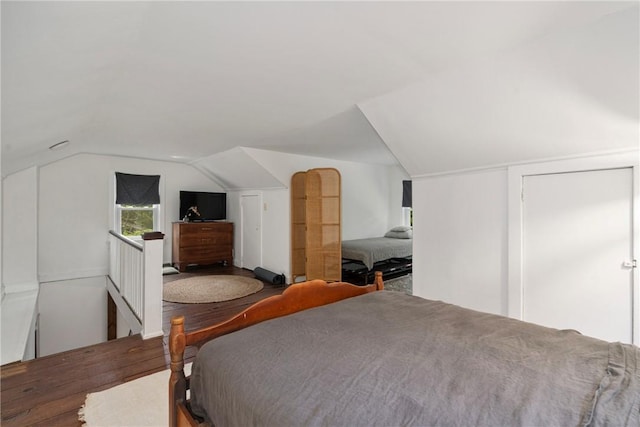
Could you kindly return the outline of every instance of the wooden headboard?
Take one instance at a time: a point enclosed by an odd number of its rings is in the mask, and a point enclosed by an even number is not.
[[[177,316],[171,319],[171,328],[169,338],[170,364],[171,374],[169,384],[169,416],[170,426],[196,426],[200,424],[190,415],[187,404],[186,391],[189,387],[189,381],[184,372],[184,353],[187,346],[201,346],[206,342],[216,338],[264,321],[288,315],[311,308],[328,304],[349,298],[384,289],[381,271],[375,273],[374,285],[358,286],[344,282],[336,282],[328,283],[322,280],[315,280],[291,285],[280,295],[271,296],[254,304],[235,316],[226,321],[190,332],[185,332],[184,323],[184,316]]]

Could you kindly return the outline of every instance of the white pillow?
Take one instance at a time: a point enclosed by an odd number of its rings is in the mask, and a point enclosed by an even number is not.
[[[411,226],[407,226],[403,225],[401,226],[397,226],[392,228],[390,231],[395,232],[401,232],[413,230]]]
[[[409,230],[403,231],[396,231],[390,230],[383,236],[389,238],[408,239],[412,239],[412,231],[410,228]]]

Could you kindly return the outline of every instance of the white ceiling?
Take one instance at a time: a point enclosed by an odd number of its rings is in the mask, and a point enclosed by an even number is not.
[[[464,121],[482,111],[481,120],[509,110],[512,103],[526,104],[526,98],[510,98],[506,93],[518,88],[517,80],[536,78],[522,52],[534,54],[546,80],[555,79],[554,70],[580,67],[581,61],[593,66],[604,51],[615,66],[624,68],[617,90],[625,83],[630,90],[617,105],[624,110],[618,113],[638,123],[637,86],[628,75],[638,72],[637,36],[638,2],[549,1],[531,2],[132,2],[2,2],[2,175],[80,152],[116,155],[193,163],[237,147],[250,147],[345,160],[392,164],[399,160],[411,175],[475,166],[484,143],[513,137],[527,118],[526,110],[511,118],[505,134],[498,120],[476,121],[466,128]],[[619,15],[636,18],[610,40],[626,42],[611,54],[608,33],[592,54],[582,44],[597,42],[585,28],[597,30],[600,21]],[[524,95],[535,95],[538,110],[548,110],[559,98],[558,92],[543,94],[538,86],[524,84]],[[503,104],[495,111],[483,88],[488,86]],[[515,160],[511,157],[479,156],[484,164]],[[574,51],[571,42],[579,45],[577,66],[566,65]],[[48,147],[62,140],[70,140],[68,147],[52,152]],[[481,147],[461,162],[458,158],[472,144]],[[572,130],[561,126],[551,145]],[[568,40],[568,45],[549,50],[556,40]],[[612,79],[609,73],[596,82],[597,87]],[[504,145],[488,146],[487,154],[501,149]],[[532,150],[531,155],[544,157],[549,152]],[[569,101],[562,111],[571,111],[576,105]],[[629,136],[624,132],[622,146],[629,145]],[[505,71],[509,85],[500,86]],[[458,100],[466,96],[465,107],[450,98]],[[526,138],[526,144],[536,144],[537,138]],[[548,125],[549,117],[534,124]],[[462,120],[453,120],[459,110]],[[619,68],[607,71],[619,75]],[[588,149],[602,149],[596,143]]]

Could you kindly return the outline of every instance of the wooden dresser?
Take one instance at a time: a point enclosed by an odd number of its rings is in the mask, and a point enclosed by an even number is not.
[[[233,223],[229,222],[173,222],[172,251],[172,263],[180,272],[184,271],[189,264],[195,264],[204,265],[222,262],[231,264],[233,260]]]

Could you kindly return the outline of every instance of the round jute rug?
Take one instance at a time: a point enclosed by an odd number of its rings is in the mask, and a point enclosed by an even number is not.
[[[227,301],[243,297],[260,291],[264,286],[262,282],[256,279],[242,276],[224,275],[209,275],[207,276],[198,276],[177,280],[164,284],[163,291],[163,300],[171,302],[186,303],[206,303]]]

